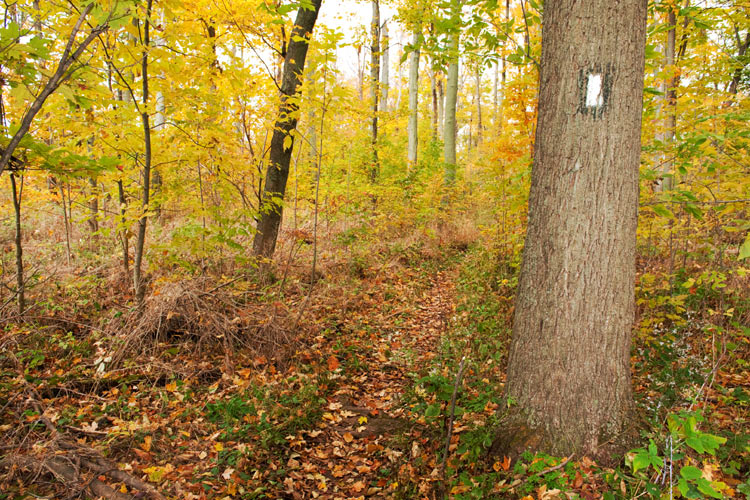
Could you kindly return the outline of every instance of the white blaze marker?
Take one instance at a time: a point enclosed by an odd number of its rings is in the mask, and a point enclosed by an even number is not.
[[[599,107],[603,105],[602,84],[602,78],[600,74],[589,73],[588,77],[586,99],[586,107]]]

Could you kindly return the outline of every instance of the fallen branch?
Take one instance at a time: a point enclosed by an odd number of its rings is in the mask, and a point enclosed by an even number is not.
[[[43,460],[29,456],[16,456],[3,460],[0,464],[7,466],[13,466],[24,467],[36,470],[46,469],[62,482],[65,484],[78,483],[80,479],[78,471],[67,462],[69,461],[57,456]],[[94,497],[103,497],[108,500],[133,500],[133,497],[114,489],[105,483],[95,477],[87,481],[87,482],[81,489],[84,491],[88,490]]]

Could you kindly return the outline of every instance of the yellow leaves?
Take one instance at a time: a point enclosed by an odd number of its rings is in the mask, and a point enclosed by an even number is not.
[[[174,467],[170,464],[167,464],[163,466],[156,466],[145,468],[144,467],[143,472],[147,474],[150,482],[161,483],[165,478],[165,476],[174,471]]]
[[[144,451],[149,452],[151,451],[152,441],[152,437],[150,436],[146,436],[143,443],[141,447]]]
[[[213,447],[216,452],[220,452],[224,450],[224,447],[222,443],[220,442],[216,442]]]

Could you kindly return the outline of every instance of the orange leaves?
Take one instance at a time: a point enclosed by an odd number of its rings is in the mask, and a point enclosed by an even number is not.
[[[510,457],[506,456],[505,455],[502,461],[498,461],[493,464],[493,469],[497,472],[504,471],[508,471],[511,463]]]
[[[328,369],[331,371],[335,371],[340,367],[340,363],[338,359],[335,355],[332,355],[328,358],[327,363]]]

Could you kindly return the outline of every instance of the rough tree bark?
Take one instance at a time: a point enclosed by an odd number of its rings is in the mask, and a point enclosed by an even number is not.
[[[633,325],[638,185],[647,0],[560,0],[544,4],[538,124],[529,203],[529,220],[515,310],[513,334],[508,363],[506,393],[509,403],[493,452],[514,457],[525,449],[539,450],[557,455],[580,454],[605,459],[627,442],[633,409],[630,368],[631,329]]]
[[[419,81],[420,35],[421,27],[418,25],[414,27],[412,43],[414,48],[410,55],[409,74],[409,110],[408,133],[408,167],[410,170],[416,166],[418,150],[418,97]]]
[[[296,97],[299,93],[302,74],[307,56],[309,39],[318,16],[322,0],[312,0],[312,9],[299,8],[285,57],[281,89],[281,102],[273,132],[269,154],[270,160],[262,197],[262,211],[259,217],[256,234],[254,238],[254,254],[259,257],[271,258],[274,252],[283,214],[282,204],[287,184],[294,141],[294,136],[290,133],[296,128],[297,122],[296,112],[298,108]]]

